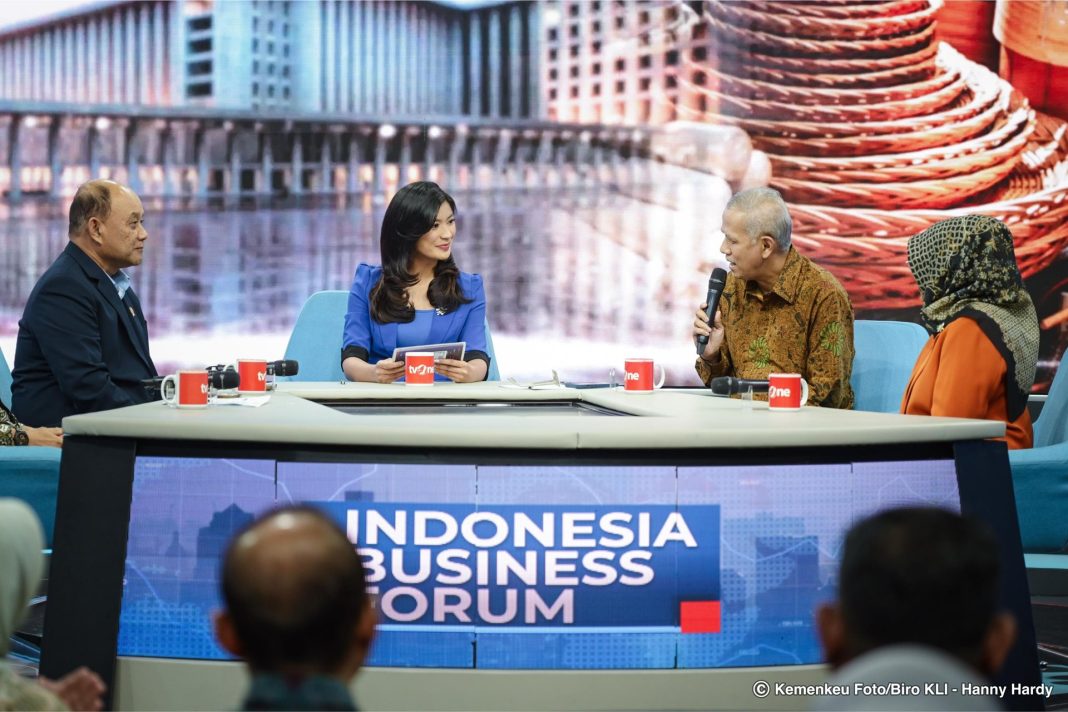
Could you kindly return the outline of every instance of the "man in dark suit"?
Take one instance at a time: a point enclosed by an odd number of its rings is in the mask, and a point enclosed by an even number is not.
[[[140,381],[158,376],[149,352],[147,324],[124,268],[141,264],[147,235],[143,223],[143,207],[137,195],[128,188],[109,180],[93,180],[79,187],[69,211],[69,244],[33,288],[19,324],[13,374],[12,409],[20,421],[31,426],[59,426],[64,416],[111,409],[152,400]]]

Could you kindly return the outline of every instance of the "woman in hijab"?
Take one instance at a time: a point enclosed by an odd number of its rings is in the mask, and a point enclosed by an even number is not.
[[[1034,433],[1026,402],[1034,381],[1039,345],[1039,330],[1036,311],[1017,267],[1011,232],[1001,221],[985,216],[961,216],[938,222],[908,241],[908,262],[922,295],[921,319],[931,336],[918,358],[903,398],[901,412],[911,414],[1000,420],[1006,423],[1006,441],[1010,450],[1031,447]]]
[[[11,636],[25,616],[30,601],[39,584],[43,565],[42,550],[44,539],[40,524],[31,508],[19,499],[0,498],[0,710],[97,710],[101,708],[101,696],[105,688],[99,677],[83,667],[54,682],[41,678],[39,683],[19,676],[4,660],[9,651]]]

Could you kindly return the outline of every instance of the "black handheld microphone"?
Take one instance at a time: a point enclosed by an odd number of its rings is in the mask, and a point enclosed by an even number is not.
[[[299,363],[295,360],[279,360],[272,362],[268,362],[267,367],[267,374],[281,377],[298,375],[299,369]]]
[[[727,275],[726,269],[716,268],[711,273],[708,284],[708,290],[706,298],[706,314],[709,319],[709,323],[710,327],[714,327],[714,321],[715,315],[725,282]],[[697,337],[697,354],[702,355],[710,337],[702,334]]]
[[[750,389],[754,392],[767,392],[769,389],[769,380],[756,380],[744,379],[733,377],[725,376],[711,379],[710,385],[713,395],[727,396],[742,393]]]

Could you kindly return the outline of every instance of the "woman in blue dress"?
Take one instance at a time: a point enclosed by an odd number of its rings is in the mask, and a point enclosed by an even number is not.
[[[461,341],[466,342],[464,360],[444,359],[435,362],[435,379],[466,383],[485,380],[489,365],[485,333],[486,300],[481,276],[460,272],[451,254],[455,235],[455,201],[435,183],[423,181],[407,185],[397,192],[386,209],[380,235],[382,267],[359,264],[350,293],[344,329],[342,367],[348,380],[387,383],[404,377],[404,361],[391,358],[394,348]]]

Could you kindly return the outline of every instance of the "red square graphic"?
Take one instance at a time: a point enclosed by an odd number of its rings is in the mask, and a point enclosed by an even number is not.
[[[721,603],[717,601],[682,601],[680,605],[680,622],[681,632],[686,634],[697,633],[721,633]]]

